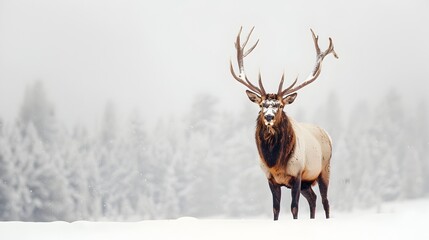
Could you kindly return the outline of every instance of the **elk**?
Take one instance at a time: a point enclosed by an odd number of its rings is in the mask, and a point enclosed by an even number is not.
[[[258,44],[259,40],[246,51],[245,48],[255,27],[253,27],[242,45],[241,42],[241,27],[235,43],[239,73],[235,73],[232,61],[230,61],[230,71],[235,80],[247,87],[246,94],[251,101],[259,105],[260,110],[256,123],[256,131],[255,136],[257,148],[259,154],[261,167],[266,175],[272,195],[274,221],[278,220],[280,209],[281,189],[282,185],[291,189],[291,211],[294,219],[298,219],[298,206],[300,193],[307,199],[310,209],[310,218],[315,218],[316,196],[311,187],[318,183],[326,218],[329,218],[330,210],[327,194],[330,175],[330,161],[332,154],[332,140],[326,131],[316,125],[301,123],[286,115],[283,107],[293,103],[297,96],[297,91],[315,81],[320,75],[322,62],[326,56],[331,54],[338,59],[331,38],[329,38],[329,46],[326,51],[321,51],[318,42],[318,36],[311,30],[316,52],[316,64],[309,76],[300,84],[295,86],[299,78],[295,79],[289,87],[283,89],[284,77],[283,73],[276,93],[266,93],[259,72],[258,87],[250,82],[244,70],[244,58],[250,54]]]

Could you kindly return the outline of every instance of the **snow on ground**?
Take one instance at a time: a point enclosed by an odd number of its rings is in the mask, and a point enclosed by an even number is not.
[[[332,218],[327,220],[323,218],[323,212],[318,212],[315,220],[309,220],[307,214],[301,214],[299,220],[292,220],[290,215],[283,212],[280,216],[280,220],[276,222],[269,219],[237,219],[233,220],[215,219],[207,219],[201,220],[190,217],[185,217],[174,220],[159,220],[135,222],[95,222],[79,221],[71,223],[62,222],[42,223],[14,222],[0,222],[0,239],[39,239],[43,240],[58,239],[68,240],[69,239],[90,240],[99,239],[107,240],[114,239],[124,239],[128,240],[137,239],[208,239],[273,239],[277,238],[286,239],[331,239],[429,239],[429,223],[426,218],[429,213],[429,198],[398,203],[385,204],[376,211],[357,211],[350,213],[334,213]]]

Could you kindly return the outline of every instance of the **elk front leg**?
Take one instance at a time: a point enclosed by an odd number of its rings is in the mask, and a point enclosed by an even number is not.
[[[291,210],[294,220],[298,218],[298,209],[299,199],[301,192],[301,174],[299,174],[295,179],[294,177],[293,182],[291,192],[292,197]]]
[[[273,207],[274,221],[277,221],[278,219],[279,214],[280,210],[281,191],[280,185],[274,183],[270,180],[268,180],[270,189],[272,194],[273,202]]]

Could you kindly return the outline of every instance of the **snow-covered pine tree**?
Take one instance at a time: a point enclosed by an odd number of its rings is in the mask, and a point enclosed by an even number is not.
[[[117,198],[122,194],[116,192],[116,174],[119,169],[120,165],[117,158],[117,152],[120,139],[118,137],[118,125],[115,105],[110,100],[106,105],[104,110],[102,119],[100,124],[101,128],[97,139],[94,144],[96,151],[94,152],[97,164],[97,168],[99,172],[99,181],[94,183],[94,186],[98,193],[101,201],[100,203],[102,208],[102,217],[107,218],[114,218],[117,214],[117,204],[116,206]]]
[[[149,204],[151,200],[148,195],[148,184],[146,176],[151,172],[148,164],[149,150],[148,136],[147,135],[143,119],[138,111],[133,111],[128,123],[128,128],[124,157],[130,159],[129,163],[132,168],[129,173],[131,178],[129,184],[131,187],[128,196],[128,200],[134,212],[130,213],[130,217],[136,219],[147,219],[151,218],[152,204]]]
[[[11,132],[8,127],[7,127],[2,124],[0,126],[0,220],[6,221],[15,220],[19,220],[18,215],[19,211],[18,204],[19,199],[17,199],[16,189],[14,188],[16,184],[14,164],[13,160],[14,150],[9,141],[9,135]]]
[[[55,120],[55,113],[54,108],[52,103],[48,100],[44,85],[42,81],[37,81],[26,88],[23,101],[20,109],[19,116],[19,121],[25,126],[31,123],[33,124],[35,129],[43,142],[48,143],[54,141],[55,130],[57,122]]]
[[[59,174],[61,174],[55,167],[54,160],[46,150],[42,141],[39,137],[35,128],[30,122],[26,127],[22,142],[22,147],[16,163],[19,166],[17,174],[18,174],[23,188],[21,197],[23,201],[21,205],[22,210],[22,214],[21,220],[32,221],[43,221],[66,220],[70,218],[70,207],[69,197],[67,191],[67,184],[64,177]]]

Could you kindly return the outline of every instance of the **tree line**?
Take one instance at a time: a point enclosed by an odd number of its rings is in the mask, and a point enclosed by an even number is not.
[[[37,82],[26,89],[17,120],[13,122],[0,121],[0,219],[28,221],[81,220],[135,220],[176,218],[182,216],[209,217],[238,217],[271,216],[271,197],[265,177],[259,167],[256,149],[253,138],[256,112],[245,103],[239,113],[225,112],[218,108],[216,97],[206,94],[197,95],[189,109],[183,115],[160,119],[152,129],[147,128],[144,115],[133,113],[124,126],[119,126],[114,103],[107,104],[98,130],[89,131],[86,127],[78,126],[69,129],[56,118],[54,104],[49,100],[41,82]],[[426,150],[429,146],[428,109],[426,102],[415,103],[415,107],[406,107],[399,94],[392,89],[376,104],[370,105],[366,102],[358,103],[348,114],[344,114],[335,93],[331,94],[310,119],[327,128],[334,141],[334,148],[329,195],[333,210],[348,210],[380,206],[384,202],[426,196],[429,192],[429,163]],[[307,117],[313,113],[304,113]]]

